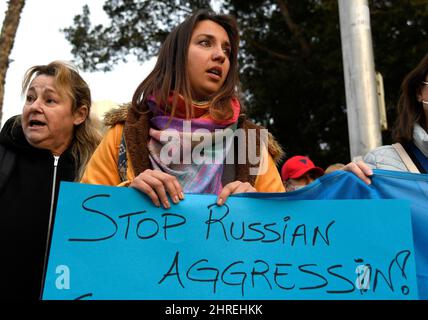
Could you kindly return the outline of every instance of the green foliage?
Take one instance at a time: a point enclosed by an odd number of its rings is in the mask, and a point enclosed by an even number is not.
[[[228,11],[236,16],[241,29],[241,43],[240,64],[242,87],[245,103],[252,118],[267,127],[282,144],[288,157],[297,154],[309,155],[319,165],[324,167],[333,162],[349,162],[349,153],[345,96],[337,0],[228,0],[222,2],[222,10]],[[73,53],[79,66],[87,70],[110,70],[120,60],[126,61],[127,55],[135,55],[141,62],[156,55],[160,45],[168,32],[190,12],[196,9],[209,7],[211,1],[155,1],[115,0],[106,2],[104,9],[112,21],[109,26],[91,26],[89,10],[85,7],[82,14],[75,17],[74,25],[63,30],[73,47]],[[411,70],[428,50],[427,34],[428,22],[428,0],[391,1],[383,0],[369,0],[376,69],[383,74],[389,125],[393,124],[395,117],[395,106],[398,99],[400,83],[407,72]],[[390,143],[390,131],[384,132],[384,143]]]
[[[72,45],[72,53],[76,59],[75,63],[86,71],[109,71],[120,61],[127,61],[127,55],[134,55],[139,61],[144,61],[156,55],[162,42],[173,27],[183,20],[189,13],[199,8],[210,8],[210,0],[176,1],[155,1],[121,0],[111,0],[105,2],[103,9],[110,19],[110,24],[106,26],[100,25],[92,26],[90,19],[90,9],[84,5],[82,14],[75,16],[74,25],[62,30],[65,34],[66,38]]]
[[[287,157],[298,154],[310,155],[318,165],[325,167],[333,162],[349,162],[349,144],[347,127],[346,104],[337,0],[260,0],[256,1],[230,0],[228,6],[233,14],[237,16],[241,27],[243,47],[241,58],[242,70],[241,78],[245,94],[252,117],[266,126],[280,141],[287,153]],[[398,99],[400,84],[404,77],[428,51],[427,33],[428,23],[428,0],[398,1],[374,0],[369,3],[370,8],[376,70],[383,73],[389,124],[391,128],[395,120],[396,103]],[[383,133],[383,143],[391,143],[390,130]]]
[[[231,1],[232,12],[238,17],[242,30],[242,39],[244,44],[242,81],[244,90],[253,93],[247,101],[253,117],[266,126],[283,145],[288,157],[297,154],[308,155],[323,166],[340,161],[347,162],[349,157],[343,76],[338,11],[336,1],[271,1]]]

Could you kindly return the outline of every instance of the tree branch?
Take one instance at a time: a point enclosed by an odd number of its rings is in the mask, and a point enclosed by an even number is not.
[[[25,0],[9,0],[8,7],[7,11],[4,18],[2,29],[0,35],[0,121],[2,117],[3,102],[4,94],[4,90],[6,75],[9,65],[9,57],[12,50],[17,30],[19,23],[21,13],[25,3]]]
[[[282,0],[275,0],[278,5],[286,23],[289,29],[296,39],[299,41],[303,54],[304,57],[308,57],[310,55],[311,51],[310,45],[308,43],[304,37],[303,37],[301,28],[297,25],[294,22],[291,17],[286,1]]]
[[[252,40],[247,40],[247,41],[250,45],[271,55],[282,60],[288,61],[292,61],[295,60],[291,57],[282,53],[277,52],[270,49],[265,46],[262,45],[256,41]]]

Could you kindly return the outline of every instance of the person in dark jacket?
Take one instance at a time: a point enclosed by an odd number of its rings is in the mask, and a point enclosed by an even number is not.
[[[26,299],[37,300],[40,296],[49,237],[54,215],[60,181],[78,181],[87,162],[100,140],[98,130],[89,117],[91,98],[89,87],[73,67],[63,62],[55,61],[47,65],[34,66],[27,71],[23,83],[23,93],[25,93],[25,102],[22,114],[11,118],[6,122],[0,133],[0,202],[1,266],[0,281],[1,295],[3,299]]]

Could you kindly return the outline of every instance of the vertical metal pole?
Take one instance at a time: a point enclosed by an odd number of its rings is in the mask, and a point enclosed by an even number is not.
[[[352,159],[363,155],[369,151],[382,144],[379,115],[377,103],[376,81],[370,24],[370,18],[368,0],[338,0],[339,10],[341,37],[345,84],[350,151]]]

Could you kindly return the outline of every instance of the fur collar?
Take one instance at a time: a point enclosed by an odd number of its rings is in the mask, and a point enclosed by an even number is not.
[[[112,127],[117,124],[125,122],[127,117],[128,111],[131,105],[130,101],[129,103],[120,104],[117,108],[110,109],[110,110],[105,113],[104,117],[103,122],[106,127]]]

